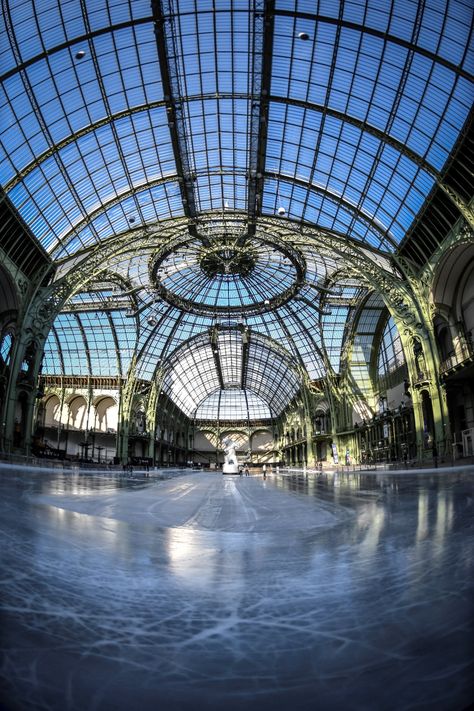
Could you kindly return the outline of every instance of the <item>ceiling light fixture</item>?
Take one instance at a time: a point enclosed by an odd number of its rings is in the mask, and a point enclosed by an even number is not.
[[[284,207],[281,204],[279,193],[279,185],[277,181],[276,186],[277,184],[276,195],[276,204],[280,205],[277,210],[278,215],[281,216],[285,215],[286,211]],[[278,181],[278,177],[279,176],[275,175],[275,180]]]
[[[77,51],[75,56],[77,60],[83,59],[86,53],[84,50],[79,50],[80,51]]]
[[[301,32],[298,34],[298,38],[304,41],[310,40],[309,39],[309,34],[305,32]]]

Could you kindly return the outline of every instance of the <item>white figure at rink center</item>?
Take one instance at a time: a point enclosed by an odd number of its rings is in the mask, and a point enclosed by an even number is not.
[[[232,439],[226,438],[222,443],[224,451],[225,460],[223,466],[223,474],[238,474],[239,472],[237,457],[236,452],[236,446]]]

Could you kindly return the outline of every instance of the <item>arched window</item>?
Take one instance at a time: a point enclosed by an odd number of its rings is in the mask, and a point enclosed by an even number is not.
[[[0,343],[0,356],[3,362],[7,365],[9,364],[12,345],[13,343],[13,337],[11,333],[7,331],[3,336]]]
[[[434,322],[435,335],[439,353],[441,360],[445,360],[454,354],[454,346],[449,325],[445,320],[438,316]]]
[[[59,396],[53,395],[45,402],[44,409],[44,424],[47,426],[58,426],[61,421],[61,408]]]
[[[116,432],[118,419],[118,406],[114,398],[108,396],[104,396],[95,401],[94,406],[95,413],[94,422],[94,428],[99,431],[104,432]]]
[[[69,407],[69,425],[71,429],[82,430],[86,428],[87,424],[87,402],[83,396],[76,396],[68,403]]]

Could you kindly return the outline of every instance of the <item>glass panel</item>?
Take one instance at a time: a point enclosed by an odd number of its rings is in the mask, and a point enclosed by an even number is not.
[[[395,370],[405,363],[405,358],[400,337],[395,323],[390,316],[384,329],[378,356],[378,375],[386,375]]]
[[[220,390],[214,393],[204,400],[199,406],[196,411],[196,419],[201,420],[217,421],[221,420],[234,421],[254,421],[272,418],[271,410],[266,402],[256,394],[248,390]]]
[[[6,333],[2,338],[0,342],[0,356],[4,363],[8,366],[10,359],[10,355],[11,349],[13,342],[13,338],[11,333]]]

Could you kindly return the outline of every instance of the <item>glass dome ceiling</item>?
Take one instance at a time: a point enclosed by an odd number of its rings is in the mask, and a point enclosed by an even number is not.
[[[100,344],[87,339],[89,349],[110,350],[124,338],[123,377],[132,360],[138,377],[151,381],[160,363],[168,361],[183,344],[219,325],[247,326],[251,332],[278,342],[313,379],[324,377],[329,367],[337,371],[347,321],[364,290],[342,276],[344,244],[351,244],[378,259],[389,258],[405,244],[437,189],[461,212],[463,187],[446,179],[472,115],[474,56],[472,3],[464,0],[395,0],[391,2],[295,0],[69,0],[5,0],[0,18],[0,184],[6,198],[51,263],[50,273],[55,280],[84,265],[98,247],[103,255],[92,295],[68,303],[48,341],[48,367],[65,371],[92,368],[72,353],[84,343],[85,324],[100,324]],[[337,251],[299,244],[302,226],[337,240]],[[116,358],[109,353],[102,361],[112,373]],[[58,343],[71,357],[53,357]],[[211,377],[204,395],[213,393]]]
[[[294,247],[289,240],[282,240],[279,234],[259,226],[258,234],[251,238],[246,234],[246,221],[235,217],[230,220],[224,216],[201,219],[201,227],[206,229],[192,238],[187,233],[187,229],[155,254],[149,266],[149,279],[151,287],[161,299],[191,312],[235,315],[257,313],[287,302],[298,292],[308,273],[308,280],[317,281],[318,273],[311,273],[312,265],[307,269],[305,256],[301,250]]]
[[[245,391],[251,392],[266,403],[272,415],[278,415],[298,392],[300,388],[300,378],[292,358],[269,339],[242,329],[225,328],[215,330],[209,334],[202,334],[187,342],[176,351],[166,364],[162,389],[180,408],[187,416],[198,416],[200,406],[208,400],[209,394],[221,393],[220,403],[231,400],[237,393],[245,395]]]
[[[276,300],[281,303],[294,295],[304,274],[302,265],[289,249],[285,252],[276,249],[274,245],[253,239],[240,246],[231,239],[224,239],[207,247],[198,240],[183,246],[158,262],[154,270],[154,282],[161,296],[169,301],[177,303],[184,302],[189,309],[213,312],[221,311],[238,313],[261,309]]]
[[[272,418],[272,413],[267,403],[260,397],[251,391],[237,389],[235,390],[220,390],[210,395],[201,403],[196,411],[196,419],[222,422],[229,421],[251,421],[268,420]]]

